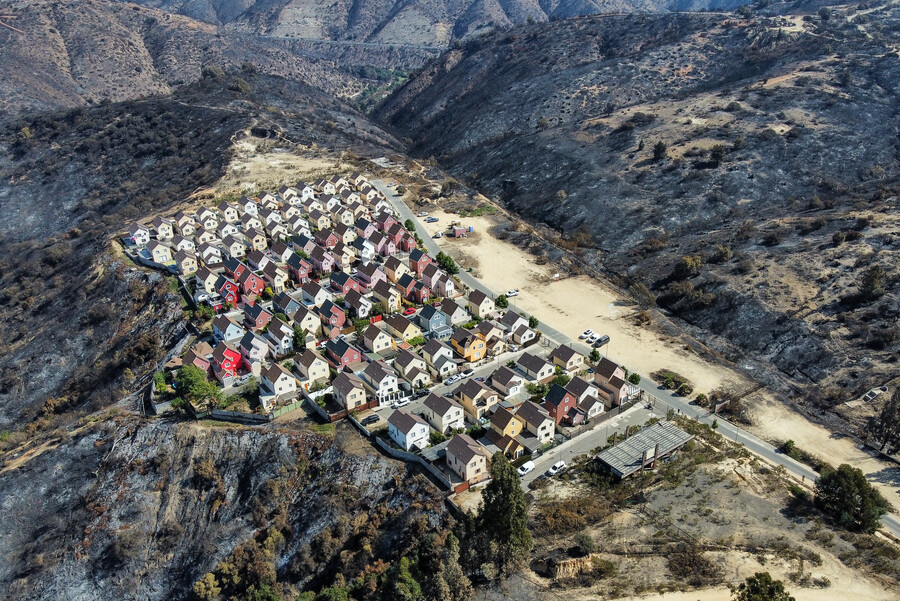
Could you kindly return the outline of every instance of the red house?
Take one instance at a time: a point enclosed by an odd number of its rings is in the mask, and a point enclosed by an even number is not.
[[[264,309],[261,304],[252,304],[244,307],[245,322],[250,329],[258,330],[264,328],[271,320],[273,316],[270,312]]]
[[[557,425],[569,417],[570,411],[577,411],[577,399],[573,394],[557,384],[553,384],[544,399],[545,407]]]
[[[430,298],[431,290],[420,281],[416,281],[413,287],[411,295],[413,301],[422,304],[427,303]]]
[[[238,285],[224,276],[219,276],[217,281],[215,287],[225,303],[231,303],[236,306],[238,303],[240,296],[240,291]]]
[[[287,260],[286,265],[292,280],[296,283],[301,286],[309,281],[313,269],[312,265],[294,252]]]
[[[385,232],[388,237],[396,244],[400,241],[403,236],[409,233],[398,223],[394,223]]]
[[[328,229],[323,229],[315,232],[314,237],[317,244],[328,249],[332,249],[337,243],[342,241],[340,237],[332,231]]]
[[[321,321],[323,327],[331,326],[332,327],[342,328],[346,322],[346,311],[331,301],[327,299],[318,309]]]
[[[333,272],[330,278],[331,288],[340,295],[346,295],[350,290],[361,291],[360,283],[343,271]]]
[[[225,342],[220,342],[215,349],[212,356],[212,363],[216,377],[223,383],[228,379],[233,378],[236,374],[242,362],[241,353]]]
[[[426,253],[416,248],[410,251],[409,258],[410,268],[416,273],[417,277],[421,277],[425,268],[430,264],[434,264],[434,260]]]
[[[387,231],[393,225],[399,222],[391,215],[385,212],[382,212],[377,215],[374,218],[375,223],[380,231]]]
[[[397,248],[405,252],[410,252],[414,249],[417,248],[417,244],[413,236],[408,233],[405,233],[396,244]]]
[[[347,365],[361,361],[361,354],[359,350],[349,344],[344,340],[340,339],[328,340],[325,345],[326,357],[331,364],[339,370],[344,369]]]
[[[238,283],[240,284],[241,290],[245,295],[254,295],[259,296],[265,288],[265,280],[249,270],[245,270],[238,278]]]

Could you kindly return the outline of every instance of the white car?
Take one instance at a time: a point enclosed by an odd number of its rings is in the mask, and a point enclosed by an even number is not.
[[[551,477],[556,475],[566,468],[566,464],[565,461],[558,461],[549,468],[546,473],[547,476]]]
[[[519,290],[518,289],[514,289],[506,292],[506,297],[513,297],[518,295],[519,294]]]
[[[589,344],[592,344],[596,342],[598,339],[597,335],[591,335],[587,338],[586,342]]]
[[[408,397],[398,402],[393,405],[397,408],[401,408],[406,406],[410,404],[411,400],[412,399],[408,398]]]
[[[588,338],[593,335],[593,331],[591,329],[587,329],[580,337],[582,339]]]
[[[517,472],[520,477],[524,476],[534,470],[535,466],[534,461],[527,461],[518,468]]]

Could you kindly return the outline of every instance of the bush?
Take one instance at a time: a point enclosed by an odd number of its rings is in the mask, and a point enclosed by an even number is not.
[[[575,535],[574,540],[577,550],[581,556],[586,556],[596,552],[597,548],[596,544],[592,537],[585,531],[582,531]]]
[[[634,372],[630,374],[629,374],[627,379],[631,383],[635,385],[639,384],[641,380],[641,375],[635,372]]]
[[[673,270],[672,277],[679,280],[694,277],[700,273],[702,266],[702,261],[701,257],[697,255],[687,256],[682,257]]]
[[[825,468],[816,483],[815,492],[815,504],[818,509],[830,517],[839,525],[849,530],[873,533],[880,525],[880,519],[887,511],[888,503],[880,493],[866,479],[862,471],[847,464],[843,464],[837,469]]]

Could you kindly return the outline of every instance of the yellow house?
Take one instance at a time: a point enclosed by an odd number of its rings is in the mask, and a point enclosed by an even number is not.
[[[251,245],[253,250],[264,251],[266,250],[268,245],[265,234],[255,229],[251,229],[246,232],[246,238]]]
[[[491,429],[501,436],[515,437],[523,432],[524,428],[524,421],[513,413],[500,406],[491,417]]]
[[[385,312],[392,313],[399,312],[401,307],[401,296],[399,291],[386,281],[378,281],[373,289],[373,295],[381,304]]]
[[[499,402],[499,397],[497,392],[491,388],[476,380],[470,379],[464,382],[455,392],[456,399],[464,408],[469,415],[476,420],[481,419],[495,405]]]
[[[366,348],[375,353],[379,353],[390,350],[393,346],[393,341],[392,337],[382,330],[377,325],[372,324],[364,331],[362,339]]]
[[[398,282],[403,275],[411,273],[409,267],[395,256],[391,256],[385,261],[384,270],[390,281],[395,283]]]
[[[467,361],[472,362],[478,361],[484,357],[486,352],[486,344],[484,338],[480,335],[464,328],[457,328],[451,337],[450,341],[451,345],[456,353]]]
[[[384,320],[388,332],[399,338],[408,341],[418,336],[422,335],[421,329],[409,320],[399,315],[393,315]]]

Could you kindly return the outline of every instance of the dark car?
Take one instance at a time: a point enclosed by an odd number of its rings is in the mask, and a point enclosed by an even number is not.
[[[378,415],[370,415],[362,420],[361,423],[363,426],[367,426],[378,422],[380,418]]]

